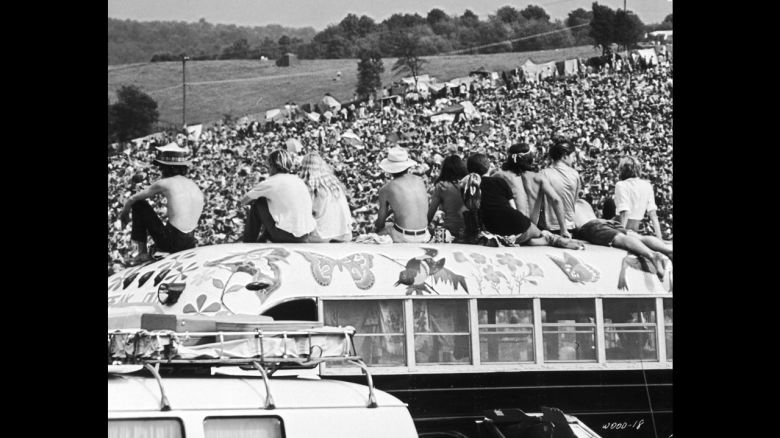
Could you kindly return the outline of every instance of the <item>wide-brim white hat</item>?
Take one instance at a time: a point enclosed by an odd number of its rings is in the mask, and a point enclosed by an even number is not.
[[[413,160],[409,159],[406,149],[399,147],[394,147],[389,149],[388,153],[388,157],[384,159],[379,163],[379,167],[386,172],[391,173],[399,173],[418,164]]]

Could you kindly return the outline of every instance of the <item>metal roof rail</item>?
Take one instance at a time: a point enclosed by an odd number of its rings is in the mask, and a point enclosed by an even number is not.
[[[372,377],[361,357],[355,354],[353,339],[355,329],[351,327],[323,327],[315,329],[288,331],[265,331],[261,330],[238,332],[194,332],[178,333],[166,330],[149,331],[145,330],[117,330],[108,332],[108,362],[109,374],[120,373],[129,365],[141,365],[155,377],[161,390],[161,411],[167,411],[171,409],[159,371],[161,365],[176,367],[184,365],[219,366],[236,366],[254,368],[260,372],[266,389],[265,409],[275,409],[276,405],[270,389],[269,376],[279,369],[312,368],[324,362],[342,362],[358,366],[367,377],[367,384],[369,391],[367,408],[377,408],[377,404]],[[219,338],[218,342],[185,347],[184,342],[194,336]]]

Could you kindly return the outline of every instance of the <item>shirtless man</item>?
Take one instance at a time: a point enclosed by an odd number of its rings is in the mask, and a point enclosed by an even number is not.
[[[120,219],[124,227],[130,219],[130,214],[132,210],[132,228],[131,237],[138,249],[138,254],[127,262],[130,266],[152,260],[147,248],[147,235],[151,235],[158,249],[167,252],[176,252],[196,247],[197,242],[193,234],[204,207],[204,196],[198,186],[186,176],[187,167],[191,164],[187,158],[188,150],[181,148],[174,142],[166,146],[157,148],[158,152],[157,157],[154,161],[161,169],[162,177],[147,188],[129,198],[120,212]],[[161,194],[166,197],[168,223],[165,225],[145,199]]]
[[[430,241],[430,235],[427,229],[428,194],[422,178],[407,172],[418,163],[409,159],[407,151],[399,146],[389,149],[388,156],[379,165],[381,169],[393,175],[393,180],[385,184],[379,191],[378,196],[379,210],[375,225],[376,232],[381,235],[390,235],[395,243],[422,243]],[[385,223],[391,211],[394,217],[392,223]]]
[[[576,229],[575,237],[595,245],[610,246],[626,250],[643,257],[655,265],[657,274],[661,280],[668,268],[665,256],[671,260],[673,256],[673,248],[660,239],[652,236],[643,236],[628,230],[617,221],[597,218],[588,202],[580,199],[575,202],[574,220]]]

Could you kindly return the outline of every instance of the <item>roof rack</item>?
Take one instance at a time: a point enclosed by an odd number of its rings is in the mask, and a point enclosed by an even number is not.
[[[161,365],[173,367],[200,365],[206,367],[237,366],[254,368],[260,372],[266,388],[265,410],[276,408],[268,383],[268,377],[279,369],[309,369],[325,362],[344,362],[360,367],[367,377],[369,392],[368,408],[377,408],[372,377],[361,357],[356,355],[352,337],[356,331],[353,327],[322,327],[314,329],[279,331],[257,329],[253,331],[227,331],[179,333],[168,330],[127,329],[108,331],[108,374],[120,374],[146,369],[156,378],[161,391],[161,411],[171,410],[159,371]],[[199,338],[197,343],[193,344],[193,338]]]

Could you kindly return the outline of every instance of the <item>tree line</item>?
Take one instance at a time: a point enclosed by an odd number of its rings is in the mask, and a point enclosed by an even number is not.
[[[403,42],[415,39],[419,57],[464,50],[470,53],[490,53],[541,50],[584,45],[607,46],[614,43],[623,46],[631,46],[641,39],[646,31],[672,29],[672,15],[667,16],[663,23],[645,26],[632,11],[615,10],[594,2],[590,11],[580,8],[569,12],[565,20],[553,20],[541,6],[530,5],[521,10],[505,5],[482,21],[468,8],[460,15],[450,15],[438,8],[431,9],[424,17],[418,14],[396,13],[379,23],[365,15],[348,14],[345,18],[319,32],[311,28],[293,29],[275,25],[251,28],[208,23],[203,18],[197,23],[171,22],[143,22],[109,19],[109,64],[136,62],[178,61],[185,54],[194,60],[277,58],[289,51],[304,59],[332,59],[357,58],[366,50],[384,57],[398,57],[404,54]]]

